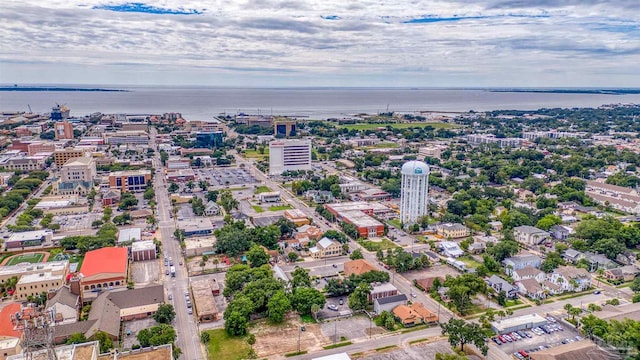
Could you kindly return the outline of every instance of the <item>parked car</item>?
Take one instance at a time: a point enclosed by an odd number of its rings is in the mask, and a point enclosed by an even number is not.
[[[327,306],[328,308],[329,309],[334,311],[338,311],[338,307],[336,305],[332,304],[331,304]]]
[[[339,300],[339,305],[343,305],[344,304],[344,300],[342,299]]]

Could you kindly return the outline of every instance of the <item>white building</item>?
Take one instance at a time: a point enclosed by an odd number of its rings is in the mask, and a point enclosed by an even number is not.
[[[426,215],[428,211],[428,188],[429,168],[426,163],[418,161],[409,161],[403,165],[401,170],[402,176],[400,210],[400,221],[405,225],[414,224],[422,216]]]
[[[311,170],[311,140],[289,139],[287,140],[277,140],[269,143],[269,175],[279,175],[286,171]]]

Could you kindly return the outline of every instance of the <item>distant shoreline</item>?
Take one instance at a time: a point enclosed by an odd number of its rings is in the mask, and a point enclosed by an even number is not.
[[[609,95],[617,95],[636,94],[640,94],[640,89],[491,89],[487,91],[494,92],[504,92],[527,93],[547,93],[570,94],[586,94]]]
[[[114,89],[92,88],[77,88],[55,87],[30,87],[8,86],[3,86],[5,87],[0,87],[0,91],[12,91],[35,92],[43,92],[47,91],[54,92],[130,92],[130,90]]]

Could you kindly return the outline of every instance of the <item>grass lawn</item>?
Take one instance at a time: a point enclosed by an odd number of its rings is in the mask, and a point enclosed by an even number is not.
[[[505,306],[506,307],[510,307],[523,304],[523,302],[522,301],[518,299],[513,299],[515,300],[507,300]]]
[[[401,229],[401,224],[399,220],[400,219],[392,219],[387,222],[396,228]]]
[[[25,253],[27,254],[23,254],[12,257],[7,263],[6,265],[8,266],[15,265],[21,263],[41,263],[44,258],[44,254],[40,253]]]
[[[456,259],[463,262],[470,268],[476,268],[481,265],[480,263],[471,257],[469,256],[463,256]]]
[[[259,159],[260,158],[268,158],[269,154],[269,152],[268,148],[265,148],[264,153],[262,154],[256,150],[245,150],[244,153],[244,157],[249,158]]]
[[[272,211],[287,210],[291,209],[293,208],[289,205],[282,205],[278,206],[272,206],[268,208],[270,210],[268,211]]]
[[[259,206],[255,205],[252,205],[252,207],[257,213],[261,213],[264,212],[263,208]]]
[[[374,148],[398,148],[400,145],[396,143],[390,143],[386,142],[384,143],[380,143],[373,146],[371,147]]]
[[[207,345],[208,355],[208,359],[215,360],[237,360],[246,358],[250,348],[243,337],[233,337],[228,335],[224,329],[207,330],[210,335],[210,340]]]
[[[367,240],[360,241],[359,243],[369,251],[385,250],[400,247],[388,239],[384,238],[382,241],[378,242]]]
[[[262,185],[260,186],[258,186],[254,192],[256,194],[264,193],[267,192],[271,192],[271,189],[269,187]]]
[[[367,123],[361,124],[356,124],[338,125],[339,128],[345,128],[349,130],[353,129],[358,130],[374,130],[380,127],[385,127],[389,125],[393,128],[404,129],[412,127],[425,127],[430,126],[435,129],[446,128],[452,128],[457,127],[457,125],[445,123],[435,122],[416,122],[412,123],[387,123],[371,124]]]

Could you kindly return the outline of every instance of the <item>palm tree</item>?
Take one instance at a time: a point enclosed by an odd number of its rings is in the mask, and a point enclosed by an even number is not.
[[[575,320],[575,316],[577,315],[580,315],[582,311],[582,309],[577,307],[575,307],[568,310],[569,314],[572,316],[572,320]]]
[[[566,304],[565,304],[564,308],[567,312],[568,316],[569,314],[570,316],[571,310],[573,307],[573,305],[569,303],[568,303]]]
[[[198,182],[198,186],[204,191],[206,191],[209,186],[209,183],[207,181],[201,180]]]

